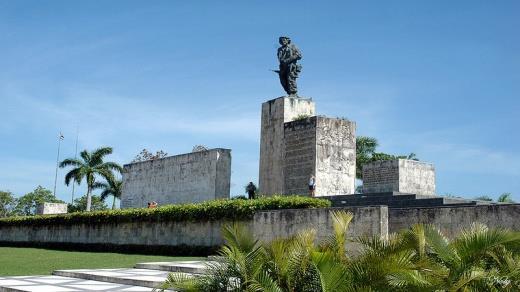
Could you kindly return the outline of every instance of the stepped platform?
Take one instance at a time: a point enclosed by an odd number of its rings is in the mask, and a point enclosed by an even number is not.
[[[405,193],[393,192],[389,192],[385,193],[371,193],[348,195],[329,196],[323,197],[331,201],[333,207],[367,206],[381,205],[385,205],[391,208],[424,207],[456,206],[472,206],[480,204],[490,204],[491,202],[478,201],[459,198],[452,198],[437,196],[428,196]]]
[[[115,283],[89,280],[79,278],[75,278],[50,275],[45,276],[26,276],[0,277],[0,292],[72,292],[95,291],[110,291],[145,292],[152,292],[154,288],[131,285],[119,284]]]
[[[126,285],[147,287],[152,288],[159,286],[165,281],[169,273],[170,272],[165,271],[145,269],[132,269],[127,268],[123,269],[92,269],[70,270],[57,270],[52,273],[53,275],[58,276],[81,279]]]
[[[0,277],[0,292],[69,292],[92,291],[114,291],[151,292],[155,288],[162,284],[170,273],[183,273],[189,276],[195,277],[205,272],[207,266],[205,261],[176,261],[174,262],[163,262],[141,263],[136,264],[134,268],[108,269],[92,269],[58,270],[54,271],[52,275]]]
[[[206,272],[207,267],[207,263],[214,263],[216,262],[200,261],[178,261],[174,262],[162,262],[140,263],[136,264],[135,267],[137,269],[147,269],[163,271],[174,272],[178,272],[194,274],[202,274]]]

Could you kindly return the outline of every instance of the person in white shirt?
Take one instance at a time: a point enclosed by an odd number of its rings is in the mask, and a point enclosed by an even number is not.
[[[312,197],[316,196],[315,195],[316,181],[314,175],[311,175],[309,179],[309,185],[308,183],[310,195]]]

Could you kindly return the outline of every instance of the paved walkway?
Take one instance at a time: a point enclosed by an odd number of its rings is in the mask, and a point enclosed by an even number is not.
[[[138,263],[134,269],[92,269],[70,270],[55,270],[51,276],[30,276],[0,277],[0,292],[17,292],[21,291],[54,292],[99,291],[129,291],[138,292],[151,291],[163,282],[170,272],[180,273],[184,273],[195,276],[205,271],[205,263],[200,261],[183,261],[181,262]]]

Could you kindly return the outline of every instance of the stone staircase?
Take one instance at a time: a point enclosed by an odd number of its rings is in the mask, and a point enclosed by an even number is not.
[[[470,200],[459,198],[452,198],[437,196],[425,196],[413,194],[394,192],[388,192],[386,193],[374,193],[364,194],[344,195],[324,197],[331,201],[333,207],[340,207],[385,205],[391,208],[423,207],[461,206],[471,206],[483,204],[492,204],[492,202]]]
[[[18,292],[22,291],[47,292],[69,292],[92,291],[118,291],[147,292],[151,291],[165,281],[169,273],[173,272],[178,273],[184,273],[191,276],[196,276],[205,272],[205,261],[178,261],[176,262],[166,262],[140,263],[136,264],[134,268],[110,269],[57,270],[53,272],[51,276],[28,276],[0,277],[0,292]]]

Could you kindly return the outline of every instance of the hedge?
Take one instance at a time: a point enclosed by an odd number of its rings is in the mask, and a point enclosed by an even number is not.
[[[187,204],[167,205],[153,209],[149,209],[145,208],[73,213],[56,215],[47,215],[16,217],[11,217],[0,219],[0,227],[7,226],[19,226],[24,225],[37,226],[85,224],[112,223],[119,223],[137,221],[155,222],[170,221],[204,221],[227,220],[244,220],[251,219],[256,211],[267,210],[317,208],[330,207],[331,204],[329,200],[297,196],[273,196],[271,197],[265,197],[253,200],[236,200],[230,199],[216,200],[193,204]]]

